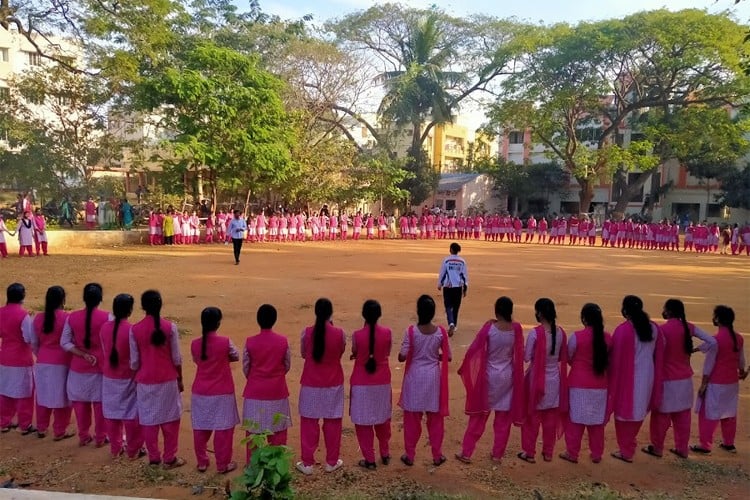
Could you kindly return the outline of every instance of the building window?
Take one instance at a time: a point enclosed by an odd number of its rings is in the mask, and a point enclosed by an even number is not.
[[[524,142],[524,132],[522,131],[513,131],[509,133],[509,143],[512,144],[523,144]]]
[[[27,52],[28,56],[28,61],[29,65],[34,66],[40,66],[41,64],[41,56],[39,53],[35,52]]]
[[[0,62],[5,62],[5,63],[9,62],[9,49],[4,47],[0,47]]]
[[[723,216],[723,213],[721,205],[717,204],[708,204],[707,207],[707,213],[706,217],[709,218],[719,218]]]

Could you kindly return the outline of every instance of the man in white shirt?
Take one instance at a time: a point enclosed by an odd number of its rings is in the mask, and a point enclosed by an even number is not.
[[[458,319],[458,314],[462,298],[466,296],[468,285],[468,275],[466,263],[464,259],[458,255],[462,249],[458,243],[453,242],[450,246],[450,255],[444,259],[438,277],[438,291],[442,290],[447,319],[449,326],[448,334],[452,337],[455,332]]]
[[[234,210],[234,218],[231,220],[227,230],[232,240],[235,260],[235,265],[239,264],[240,253],[247,228],[247,223],[239,210]]]

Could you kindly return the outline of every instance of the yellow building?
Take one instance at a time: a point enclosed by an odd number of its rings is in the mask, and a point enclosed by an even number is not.
[[[459,171],[466,164],[469,142],[467,128],[463,126],[449,123],[450,124],[436,125],[431,132],[429,141],[426,141],[426,147],[433,166],[438,172],[445,173],[451,173]]]

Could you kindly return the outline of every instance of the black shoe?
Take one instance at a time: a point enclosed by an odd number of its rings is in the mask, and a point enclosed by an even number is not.
[[[385,466],[389,465],[391,458],[390,456],[382,456],[381,459],[381,463]]]
[[[737,449],[735,445],[726,445],[722,443],[721,445],[720,443],[720,448],[728,452],[733,453],[737,453]]]
[[[21,435],[25,436],[33,433],[37,432],[37,430],[33,425],[29,425],[27,428],[21,431]]]

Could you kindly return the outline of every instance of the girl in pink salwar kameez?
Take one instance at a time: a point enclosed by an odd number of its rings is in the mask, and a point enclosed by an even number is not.
[[[326,472],[330,473],[342,467],[343,463],[340,457],[344,400],[344,378],[341,358],[345,352],[346,338],[343,329],[332,326],[331,319],[333,312],[332,304],[329,299],[321,298],[315,302],[315,324],[303,330],[301,340],[301,351],[304,362],[299,399],[301,442],[301,461],[297,462],[296,468],[305,475],[312,474],[315,462],[314,454],[318,446],[320,433],[319,420],[323,420],[323,431],[326,450]]]
[[[689,447],[691,451],[704,454],[710,453],[713,445],[713,437],[718,425],[721,424],[722,441],[720,448],[731,453],[736,453],[735,440],[737,424],[737,414],[739,395],[739,381],[749,376],[745,361],[743,336],[734,330],[733,324],[735,317],[734,311],[727,306],[719,305],[714,308],[713,324],[719,328],[715,338],[717,345],[714,364],[708,375],[705,369],[696,404],[696,410],[699,416],[699,432],[700,444]],[[708,355],[705,363],[710,362]]]
[[[217,472],[221,474],[225,474],[235,470],[238,466],[232,459],[234,430],[239,421],[235,393],[235,389],[230,363],[240,361],[239,352],[229,338],[217,334],[222,318],[222,311],[215,307],[206,307],[201,314],[202,335],[200,339],[193,340],[191,344],[191,355],[198,368],[191,390],[191,419],[198,472],[204,472],[208,469],[209,461],[207,445],[212,433]]]
[[[522,429],[522,450],[517,456],[526,462],[535,463],[536,444],[540,426],[542,430],[542,453],[544,460],[548,462],[552,460],[556,440],[562,433],[562,424],[567,417],[568,407],[567,364],[567,339],[564,330],[556,325],[556,312],[554,302],[547,298],[540,298],[535,304],[535,315],[540,324],[528,333],[525,349],[525,361],[530,362],[525,376],[526,390],[526,414]]]
[[[456,454],[457,460],[469,464],[478,441],[484,432],[486,424],[491,412],[495,412],[493,425],[494,439],[491,455],[493,461],[500,462],[505,452],[512,424],[520,426],[523,421],[524,411],[523,362],[523,333],[521,324],[512,320],[513,302],[509,297],[500,297],[495,304],[495,319],[485,323],[468,349],[458,373],[461,377],[467,392],[465,411],[470,418],[464,435],[461,452]]]
[[[662,315],[667,321],[660,327],[661,333],[657,345],[657,358],[662,360],[662,380],[661,401],[656,401],[650,416],[650,434],[651,444],[643,448],[642,452],[658,457],[662,457],[667,432],[671,424],[674,431],[675,447],[670,449],[673,454],[687,459],[691,424],[691,414],[694,396],[692,379],[693,373],[690,362],[691,354],[698,350],[710,355],[704,366],[703,374],[708,376],[713,368],[713,362],[715,358],[716,342],[713,337],[686,321],[684,303],[677,299],[670,299],[665,302]],[[697,337],[704,342],[698,349],[693,348],[693,337]]]
[[[607,372],[609,352],[612,342],[611,335],[604,331],[602,311],[598,305],[589,303],[584,305],[581,311],[581,321],[585,328],[574,333],[568,341],[568,362],[571,368],[568,378],[569,390],[569,420],[565,427],[566,451],[560,454],[560,458],[573,463],[578,462],[583,434],[587,430],[592,463],[600,463],[604,450],[604,432],[611,413],[611,405],[609,405]]]
[[[433,465],[440,466],[447,460],[442,452],[442,444],[444,437],[444,418],[449,415],[448,402],[448,364],[451,360],[451,353],[447,331],[441,326],[434,325],[432,321],[435,313],[435,303],[431,296],[421,295],[417,302],[418,324],[408,327],[398,357],[400,362],[406,362],[401,395],[399,406],[403,409],[405,453],[400,460],[407,466],[413,466],[416,453],[416,447],[422,432],[422,418],[426,413],[428,435],[432,453]]]
[[[656,347],[659,334],[659,330],[643,309],[643,302],[639,297],[628,295],[623,299],[622,314],[627,320],[617,327],[613,334],[613,344],[610,356],[610,390],[613,401],[616,434],[619,450],[611,454],[615,458],[631,464],[637,446],[637,435],[648,412],[652,405],[652,401],[659,401],[662,387],[659,378],[659,364],[656,358]]]
[[[257,321],[261,330],[258,334],[247,339],[243,355],[243,372],[247,380],[243,394],[243,420],[249,423],[248,435],[254,433],[270,433],[267,437],[268,444],[280,446],[287,444],[288,430],[291,425],[291,417],[289,401],[289,394],[286,377],[291,365],[291,355],[288,340],[285,336],[272,331],[277,319],[277,311],[271,304],[265,304],[260,306],[257,312]],[[252,444],[248,442],[246,460],[250,463],[253,451]]]
[[[118,458],[124,451],[131,460],[145,456],[143,432],[138,417],[136,397],[135,373],[130,366],[130,355],[129,334],[131,325],[127,320],[133,311],[134,299],[130,294],[119,294],[114,298],[112,313],[114,318],[103,325],[100,330],[101,343],[104,355],[102,385],[102,412],[107,423],[112,458]],[[127,440],[123,441],[123,429]]]
[[[392,334],[390,329],[376,324],[382,313],[380,304],[372,299],[363,304],[362,315],[365,321],[365,327],[352,334],[352,357],[354,365],[350,381],[350,417],[355,426],[357,439],[364,458],[357,465],[371,470],[376,468],[374,445],[374,437],[378,438],[380,455],[383,465],[387,465],[390,461],[389,443],[391,435],[392,394],[391,385],[391,375],[388,359],[390,355],[392,343]]]

